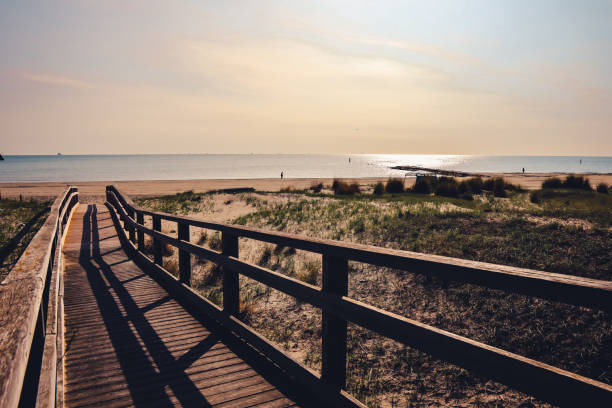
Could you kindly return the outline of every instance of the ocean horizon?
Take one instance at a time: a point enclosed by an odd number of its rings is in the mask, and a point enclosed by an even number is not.
[[[526,173],[575,173],[580,174],[599,173],[612,174],[612,156],[535,156],[461,155],[327,154],[150,154],[144,155],[124,154],[119,155],[6,155],[4,161],[0,161],[0,182],[112,181],[145,180],[235,179],[279,178],[282,171],[285,178],[348,178],[414,176],[416,172],[391,169],[395,166],[410,166],[479,173],[499,172],[510,173],[521,173],[524,167]]]

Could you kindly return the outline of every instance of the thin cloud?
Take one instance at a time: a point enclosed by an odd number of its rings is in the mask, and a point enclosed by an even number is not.
[[[450,51],[445,49],[427,44],[393,40],[373,38],[368,38],[352,36],[346,36],[345,39],[358,43],[368,45],[374,45],[398,49],[432,56],[451,62],[459,63],[480,64],[483,62],[477,58],[468,55]]]
[[[78,79],[62,76],[52,74],[40,73],[22,73],[21,77],[29,81],[43,84],[64,86],[76,88],[83,88],[91,86],[89,83]]]

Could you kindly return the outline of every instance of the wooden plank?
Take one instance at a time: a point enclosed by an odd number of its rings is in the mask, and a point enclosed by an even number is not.
[[[58,355],[57,342],[58,308],[59,286],[59,275],[58,271],[61,271],[61,250],[56,250],[49,288],[47,314],[47,320],[45,330],[44,348],[37,393],[36,398],[36,408],[54,407],[56,398],[57,368]],[[61,248],[61,240],[58,240],[59,245]]]
[[[64,408],[65,379],[64,375],[65,365],[64,352],[65,354],[64,343],[64,302],[63,298],[64,292],[64,285],[62,273],[58,273],[59,284],[58,303],[58,318],[57,325],[56,348],[58,351],[56,393],[56,408]]]
[[[190,373],[189,377],[199,392],[205,394],[221,390],[230,391],[244,384],[262,383],[266,382],[255,371],[244,366],[235,366],[225,370],[206,371],[198,373]],[[110,387],[108,383],[100,384],[90,389],[82,390],[80,394],[72,393],[70,396],[71,405],[85,405],[102,400],[107,395],[112,395],[113,399],[113,404],[120,404],[120,401],[129,400],[131,397],[131,393],[146,392],[151,387],[156,386],[163,387],[173,380],[167,376],[165,377],[157,377],[141,384],[137,385],[130,385],[130,388],[126,387],[125,383],[116,384]],[[147,399],[146,397],[140,400],[140,403],[155,403],[154,397]],[[188,387],[175,387],[174,392],[188,391]],[[242,380],[242,383],[237,382]]]
[[[78,200],[78,196],[73,196],[72,200],[74,201],[69,213],[66,213],[62,228],[62,233],[61,244],[57,251],[58,255],[57,274],[58,287],[57,302],[56,343],[56,352],[57,356],[56,367],[56,385],[55,408],[63,408],[65,400],[64,395],[64,372],[65,364],[64,355],[65,351],[64,346],[64,304],[63,300],[64,290],[64,282],[63,278],[64,260],[62,250],[64,246],[66,238],[66,232],[70,226],[73,214],[79,205]]]
[[[235,370],[250,368],[242,359],[236,356],[219,355],[206,359],[198,360],[185,370],[185,373],[190,375],[205,372],[210,372],[215,375],[222,370],[226,370],[230,367]],[[107,384],[121,384],[125,385],[125,377],[122,369],[108,370],[98,372],[94,375],[84,375],[79,377],[77,381],[69,383],[70,388],[70,392],[78,392],[82,389],[91,389],[96,390],[102,383]],[[144,374],[136,376],[130,383],[134,388],[142,384],[147,384],[151,382],[152,378]],[[165,378],[168,374],[160,374],[159,378]]]

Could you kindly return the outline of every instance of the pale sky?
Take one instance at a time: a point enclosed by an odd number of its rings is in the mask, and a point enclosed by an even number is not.
[[[381,1],[302,1],[58,0],[52,1],[0,0],[0,154],[212,153],[382,153],[612,155],[612,1],[515,0]]]

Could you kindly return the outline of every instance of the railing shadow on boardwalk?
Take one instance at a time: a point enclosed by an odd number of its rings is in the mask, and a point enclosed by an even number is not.
[[[249,355],[243,347],[215,330],[213,321],[203,324],[209,331],[206,337],[176,359],[144,314],[171,300],[169,296],[163,296],[143,307],[138,305],[133,293],[126,286],[145,274],[123,280],[117,275],[116,266],[131,261],[121,249],[103,252],[100,245],[103,240],[116,237],[116,235],[100,239],[96,206],[89,205],[84,215],[79,262],[80,266],[84,269],[115,354],[135,406],[147,407],[153,404],[157,406],[171,406],[175,403],[164,389],[169,388],[174,396],[182,406],[208,407],[212,406],[185,371],[192,364],[217,344],[221,342],[236,356],[246,362],[259,374],[265,373],[264,378],[285,394],[296,400],[295,392],[291,392],[278,374],[257,356]],[[202,324],[202,318],[195,316]],[[231,353],[225,358],[232,358]]]
[[[190,403],[202,407],[211,406],[198,391],[196,386],[183,371],[193,359],[184,357],[176,360],[165,346],[163,341],[149,323],[142,309],[138,307],[131,295],[124,285],[115,275],[110,265],[105,260],[105,255],[100,252],[98,225],[95,206],[89,205],[85,215],[80,257],[80,265],[85,269],[109,336],[128,384],[133,401],[138,406],[149,406],[153,399],[157,404],[165,402],[169,405],[173,405],[164,389],[164,385],[169,386],[183,405]],[[190,351],[190,356],[203,354],[219,340],[217,335],[212,334]],[[119,305],[110,292],[112,288],[127,314],[123,315]],[[130,321],[144,345],[140,344],[138,339],[130,328]],[[156,364],[155,368],[148,357],[145,348],[149,350],[150,355]],[[165,385],[163,378],[171,379]],[[189,396],[189,400],[184,399],[185,394]],[[108,287],[102,276],[107,280]]]

